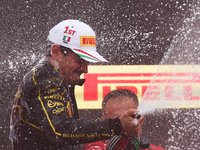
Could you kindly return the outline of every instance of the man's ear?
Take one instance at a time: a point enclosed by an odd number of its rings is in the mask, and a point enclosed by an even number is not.
[[[60,46],[58,44],[54,44],[52,47],[51,52],[52,57],[57,60],[59,60],[61,58],[62,54]]]

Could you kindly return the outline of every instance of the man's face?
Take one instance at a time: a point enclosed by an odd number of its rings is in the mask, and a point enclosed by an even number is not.
[[[71,84],[69,85],[74,85],[78,83],[80,79],[80,75],[83,73],[87,73],[87,67],[89,63],[88,62],[84,60],[75,53],[73,51],[69,51],[67,55],[68,56],[61,56],[61,57],[58,61],[59,64],[58,64],[60,71],[60,75],[62,76],[66,83]]]
[[[122,115],[127,111],[132,108],[135,109],[137,109],[138,105],[129,97],[125,96],[117,96],[119,97],[109,99],[106,104],[106,106],[104,110],[103,109],[103,114],[102,118],[103,120],[106,119],[113,119],[117,117],[119,118]],[[140,137],[142,133],[142,127],[143,123],[142,123],[138,126],[137,130],[140,132],[138,132],[138,136]]]
[[[137,105],[131,98],[124,96],[117,96],[119,97],[109,99],[106,104],[106,106],[104,110],[103,115],[105,119],[113,119],[117,117],[118,117],[118,118],[128,110],[132,108],[135,109],[137,109]]]

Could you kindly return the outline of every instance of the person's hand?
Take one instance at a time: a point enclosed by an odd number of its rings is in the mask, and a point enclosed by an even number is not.
[[[123,135],[127,136],[128,137],[139,137],[141,135],[142,129],[142,125],[144,121],[144,117],[143,114],[140,118],[140,119],[133,118],[131,115],[135,115],[138,114],[139,111],[135,109],[129,109],[129,110],[124,113],[124,114],[119,117],[121,118],[119,118],[121,122]]]

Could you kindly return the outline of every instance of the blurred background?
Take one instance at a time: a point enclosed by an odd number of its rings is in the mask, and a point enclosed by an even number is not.
[[[0,131],[0,149],[4,150],[11,149],[9,137],[10,119],[10,113],[17,87],[22,78],[28,70],[32,68],[42,57],[48,32],[53,26],[63,20],[70,19],[80,19],[91,26],[95,30],[97,37],[97,51],[109,61],[109,65],[157,65],[161,63],[171,47],[172,43],[178,43],[173,39],[178,36],[186,34],[180,34],[180,29],[186,29],[186,22],[196,15],[198,15],[199,1],[197,0],[107,0],[64,0],[60,1],[54,0],[0,0],[0,47],[1,51],[0,60]],[[169,142],[168,136],[171,124],[179,122],[172,119],[173,117],[169,109],[162,112],[155,112],[154,115],[146,116],[143,134],[150,137],[153,144],[161,146],[165,148],[172,149],[173,142]],[[81,118],[93,119],[100,116],[100,110],[80,110]],[[181,140],[179,144],[175,144],[174,149],[178,148],[183,150],[185,146],[180,146],[185,140]],[[199,25],[198,19],[193,20],[193,24]],[[199,64],[199,59],[195,59],[197,60],[191,64]],[[183,114],[185,110],[178,110]],[[197,138],[191,142],[199,141]],[[194,110],[198,114],[200,113],[198,110]],[[185,137],[190,138],[191,134]],[[175,61],[169,63],[173,65]]]

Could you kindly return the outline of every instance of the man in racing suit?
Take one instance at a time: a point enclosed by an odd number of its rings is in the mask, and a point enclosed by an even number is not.
[[[139,125],[134,123],[131,115],[139,113],[135,109],[131,109],[126,112],[120,118],[108,119],[101,121],[97,121],[79,120],[77,107],[74,95],[74,86],[80,83],[80,75],[83,73],[87,73],[87,66],[89,62],[99,62],[106,61],[103,57],[96,52],[96,40],[94,31],[86,24],[78,20],[65,20],[56,25],[49,31],[48,42],[46,49],[45,59],[42,61],[26,74],[19,86],[18,91],[15,97],[15,102],[12,110],[11,119],[11,135],[12,145],[14,150],[25,150],[29,149],[38,150],[58,150],[65,149],[75,150],[79,149],[79,143],[87,143],[107,139],[113,136],[122,134],[129,135],[133,129],[137,134],[137,126]],[[139,123],[143,121],[142,118]]]
[[[116,149],[125,150],[164,150],[162,147],[153,145],[154,144],[150,144],[150,142],[146,137],[142,137],[142,127],[143,123],[141,123],[138,127],[140,132],[138,132],[138,136],[136,137],[132,137],[118,136],[116,135],[109,140],[103,140],[87,144],[83,149],[86,150],[112,150]],[[125,89],[119,89],[109,92],[104,98],[102,104],[102,120],[119,117],[124,113],[124,111],[128,110],[131,108],[137,108],[139,103],[138,100],[137,95],[132,92],[132,91]]]

